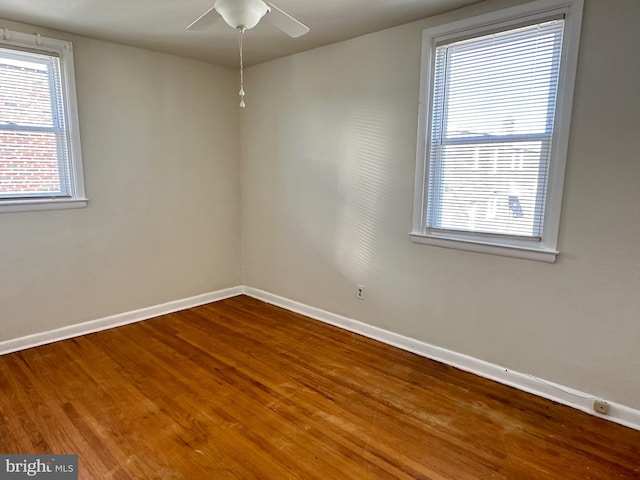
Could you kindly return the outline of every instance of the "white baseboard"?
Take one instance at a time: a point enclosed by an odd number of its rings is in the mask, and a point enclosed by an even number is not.
[[[140,321],[205,304],[214,302],[242,294],[244,287],[238,286],[174,301],[110,316],[57,329],[0,342],[0,355],[55,342],[112,328]]]
[[[610,411],[608,415],[600,415],[592,409],[593,401],[599,397],[526,374],[521,373],[469,356],[404,336],[342,316],[338,315],[251,287],[243,287],[243,293],[257,299],[364,336],[381,342],[457,368],[582,411],[590,414],[640,431],[640,410],[609,401]]]
[[[599,397],[529,375],[517,372],[479,359],[436,346],[349,318],[335,314],[251,287],[238,286],[106,317],[49,331],[0,342],[0,355],[59,341],[149,319],[155,317],[244,294],[260,300],[390,345],[512,387],[559,403],[607,420],[635,429],[640,431],[640,410],[609,401],[610,411],[608,415],[601,415],[592,410],[593,401]]]

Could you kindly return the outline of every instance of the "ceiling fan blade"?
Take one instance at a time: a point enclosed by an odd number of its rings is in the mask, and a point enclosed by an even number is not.
[[[196,20],[186,27],[187,30],[198,31],[205,30],[212,26],[220,17],[220,16],[213,6],[199,17]]]
[[[268,3],[270,11],[265,17],[269,22],[280,29],[285,33],[294,38],[297,38],[309,32],[309,28],[294,18],[271,3]]]

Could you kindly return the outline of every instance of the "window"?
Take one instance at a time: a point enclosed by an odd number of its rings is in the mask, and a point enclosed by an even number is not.
[[[524,5],[424,31],[414,221],[411,237],[413,242],[551,262],[555,262],[568,136],[583,0],[539,0]]]
[[[0,211],[36,210],[85,207],[86,201],[84,191],[75,89],[72,47],[71,43],[43,37],[0,29]]]

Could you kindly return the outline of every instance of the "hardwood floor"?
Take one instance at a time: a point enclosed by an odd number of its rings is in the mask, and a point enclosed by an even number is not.
[[[243,296],[91,335],[0,357],[0,453],[78,453],[81,479],[455,479],[640,479],[640,433],[455,369],[306,318]]]

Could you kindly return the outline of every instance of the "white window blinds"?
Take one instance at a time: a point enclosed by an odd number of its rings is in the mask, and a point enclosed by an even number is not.
[[[426,220],[427,231],[445,231],[521,238],[537,241],[542,235],[546,193],[562,46],[564,19],[553,20],[485,35],[436,45],[428,165]]]
[[[71,197],[70,187],[69,154],[65,124],[63,91],[61,82],[60,61],[58,56],[16,49],[0,48],[0,198],[8,199],[62,197]]]

